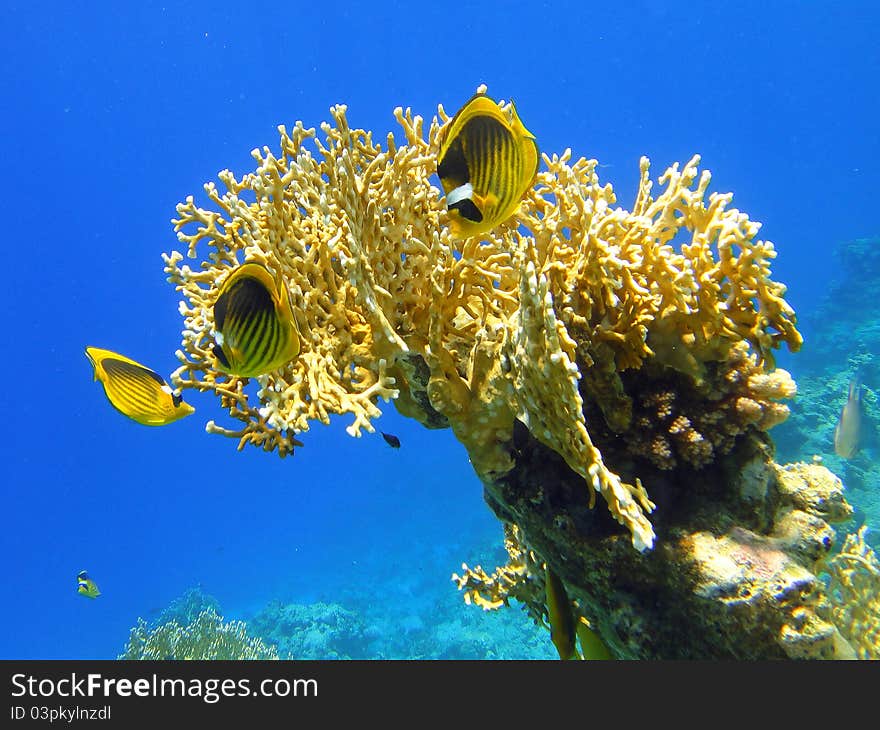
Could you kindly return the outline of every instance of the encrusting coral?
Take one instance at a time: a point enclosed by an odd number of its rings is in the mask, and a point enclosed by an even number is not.
[[[788,405],[778,401],[795,397],[796,385],[787,371],[780,369],[765,373],[744,341],[732,345],[722,361],[704,364],[704,377],[697,383],[677,371],[655,369],[648,378],[643,371],[622,374],[622,380],[631,400],[632,428],[619,428],[616,437],[625,433],[624,448],[632,458],[645,457],[657,468],[670,470],[680,463],[699,469],[731,451],[738,438],[752,428],[765,431],[785,420],[789,414]]]
[[[505,544],[511,561],[490,576],[478,566],[452,578],[465,593],[465,600],[491,610],[518,600],[538,624],[546,616],[540,555],[561,574],[577,620],[588,622],[616,658],[847,658],[853,654],[844,626],[832,617],[832,611],[854,612],[844,597],[827,592],[820,575],[836,541],[831,523],[846,522],[853,512],[843,497],[843,484],[822,466],[813,464],[773,465],[755,444],[742,451],[753,458],[748,463],[737,457],[735,476],[725,475],[723,466],[686,485],[702,498],[697,507],[682,501],[670,490],[662,542],[651,554],[637,555],[618,538],[605,533],[599,519],[566,498],[576,488],[573,475],[560,459],[538,448],[530,450],[509,478],[487,487],[487,501],[505,525]],[[858,598],[859,616],[867,615],[862,609],[877,596],[865,587]]]
[[[178,251],[164,256],[168,279],[182,291],[183,340],[175,386],[213,392],[242,426],[236,430],[209,422],[206,428],[286,456],[312,421],[327,422],[332,414],[350,414],[350,435],[374,430],[378,399],[395,399],[400,411],[430,426],[451,426],[483,481],[496,479],[514,468],[513,430],[517,420],[586,481],[585,499],[601,492],[615,520],[626,528],[636,549],[650,549],[656,536],[647,516],[655,507],[637,475],[626,481],[611,469],[591,436],[606,427],[625,439],[641,434],[623,376],[649,370],[680,374],[711,402],[715,363],[739,357],[748,342],[752,375],[735,387],[741,429],[770,427],[783,413],[764,417],[776,399],[791,396],[787,373],[773,370],[772,350],[784,341],[794,350],[802,343],[782,285],[769,278],[773,244],[755,239],[759,226],[730,205],[730,194],[707,193],[709,172],[698,173],[699,156],[669,168],[659,180],[664,189],[653,198],[648,159],[642,158],[640,188],[632,212],[618,207],[611,185],[599,183],[595,160],[543,155],[544,167],[514,217],[484,236],[457,241],[450,232],[443,198],[430,180],[436,171],[439,133],[448,117],[441,106],[424,139],[422,119],[398,108],[394,113],[403,131],[404,145],[388,134],[383,148],[369,132],[349,128],[345,106],[336,106],[321,138],[298,122],[290,132],[281,126],[281,155],[254,149],[257,169],[238,178],[226,169],[219,176],[227,191],[205,185],[213,210],[199,207],[191,196],[179,206],[175,227],[189,257],[203,259],[193,270]],[[257,379],[257,393],[246,392],[247,380],[220,372],[212,354],[213,305],[224,279],[243,261],[257,261],[280,275],[288,288],[302,342],[298,359]],[[700,464],[715,457],[712,429],[685,415],[669,425],[681,459]],[[588,423],[584,414],[594,405],[604,423]]]

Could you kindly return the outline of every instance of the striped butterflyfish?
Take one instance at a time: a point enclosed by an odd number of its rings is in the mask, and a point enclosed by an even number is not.
[[[79,572],[77,579],[77,590],[79,594],[94,599],[101,595],[101,593],[96,584],[88,575],[86,571],[84,570]]]
[[[533,182],[539,166],[539,152],[534,136],[523,125],[512,102],[507,113],[493,100],[484,94],[476,94],[455,115],[442,132],[438,163],[438,173],[445,193],[453,235],[465,238],[485,233],[509,218],[517,209],[524,195]]]
[[[221,370],[241,377],[253,377],[272,371],[296,358],[300,350],[300,343],[287,288],[279,277],[275,278],[263,264],[253,262],[240,265],[224,280],[213,308],[215,345],[213,351]]]
[[[102,383],[106,395],[112,406],[133,420],[144,425],[157,426],[169,424],[194,412],[194,408],[181,399],[158,373],[134,360],[109,350],[86,346],[86,354],[94,369],[94,378]]]

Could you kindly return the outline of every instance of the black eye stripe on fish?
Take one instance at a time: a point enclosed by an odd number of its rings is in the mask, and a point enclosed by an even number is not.
[[[462,216],[464,218],[470,221],[477,222],[482,221],[483,217],[481,213],[473,201],[469,199],[463,199],[448,207],[452,210],[458,210]]]
[[[219,345],[215,345],[212,349],[213,354],[218,360],[221,364],[222,367],[228,370],[231,366],[222,349]]]

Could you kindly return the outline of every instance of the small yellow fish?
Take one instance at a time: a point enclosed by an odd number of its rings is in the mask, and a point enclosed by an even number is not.
[[[102,594],[93,580],[88,576],[86,571],[82,570],[77,576],[78,586],[77,590],[79,594],[93,599]]]
[[[546,600],[551,632],[551,639],[557,650],[561,660],[573,660],[581,658],[575,647],[576,635],[575,621],[570,601],[565,590],[563,583],[547,565],[545,571],[545,578]]]
[[[237,267],[223,283],[213,309],[215,346],[213,352],[222,370],[243,377],[252,377],[272,371],[296,358],[300,351],[300,343],[287,288],[279,276],[274,278],[267,268],[260,263],[252,262]]]
[[[487,232],[513,215],[537,173],[540,158],[535,138],[523,125],[513,104],[507,114],[494,100],[479,92],[460,109],[442,132],[438,162],[438,173],[445,193],[453,234],[464,239]]]
[[[862,423],[861,385],[857,376],[850,381],[848,398],[842,410],[834,432],[834,448],[837,455],[845,459],[851,459],[858,451],[860,446]]]
[[[94,369],[94,378],[101,381],[106,395],[112,406],[131,419],[144,425],[157,426],[169,424],[194,412],[194,408],[181,399],[158,373],[135,361],[115,352],[94,347],[86,347],[85,352]]]
[[[582,655],[584,660],[612,660],[613,657],[607,647],[598,634],[591,628],[586,620],[581,617],[578,622],[577,627],[577,634],[579,641]]]

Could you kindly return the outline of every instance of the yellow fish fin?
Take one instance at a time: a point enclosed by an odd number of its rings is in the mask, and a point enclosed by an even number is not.
[[[537,138],[533,134],[525,127],[520,118],[514,102],[510,100],[511,125],[514,133],[521,137],[533,140]]]

